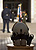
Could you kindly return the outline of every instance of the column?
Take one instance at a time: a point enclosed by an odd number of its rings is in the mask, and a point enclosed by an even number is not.
[[[31,23],[35,22],[34,21],[34,0],[31,0]]]
[[[36,23],[36,0],[34,0],[34,23]]]
[[[0,23],[2,23],[2,20],[1,13],[3,9],[3,0],[0,0]]]

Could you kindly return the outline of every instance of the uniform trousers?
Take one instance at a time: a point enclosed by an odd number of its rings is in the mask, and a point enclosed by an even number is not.
[[[7,30],[9,33],[9,20],[8,19],[4,19],[3,22],[3,31],[5,31],[6,23],[7,25]]]

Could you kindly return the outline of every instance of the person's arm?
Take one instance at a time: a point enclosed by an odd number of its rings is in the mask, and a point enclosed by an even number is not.
[[[9,8],[9,11],[10,16],[11,18],[12,14],[10,10]]]
[[[3,10],[1,16],[2,18],[3,20]]]

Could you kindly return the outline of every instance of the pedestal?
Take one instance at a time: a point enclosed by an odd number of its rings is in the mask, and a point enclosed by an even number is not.
[[[12,44],[10,45],[11,44],[7,45],[8,50],[33,50],[34,46],[35,45],[25,46],[12,46]]]

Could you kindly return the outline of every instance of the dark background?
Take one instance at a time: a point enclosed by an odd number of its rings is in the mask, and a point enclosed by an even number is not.
[[[3,0],[3,8],[5,8],[5,5],[8,4],[8,6],[11,10],[12,11],[16,12],[14,13],[17,14],[17,10],[19,2],[20,3],[22,3],[22,11],[25,10],[26,10],[27,14],[28,14],[28,18],[27,22],[31,22],[31,0]]]

